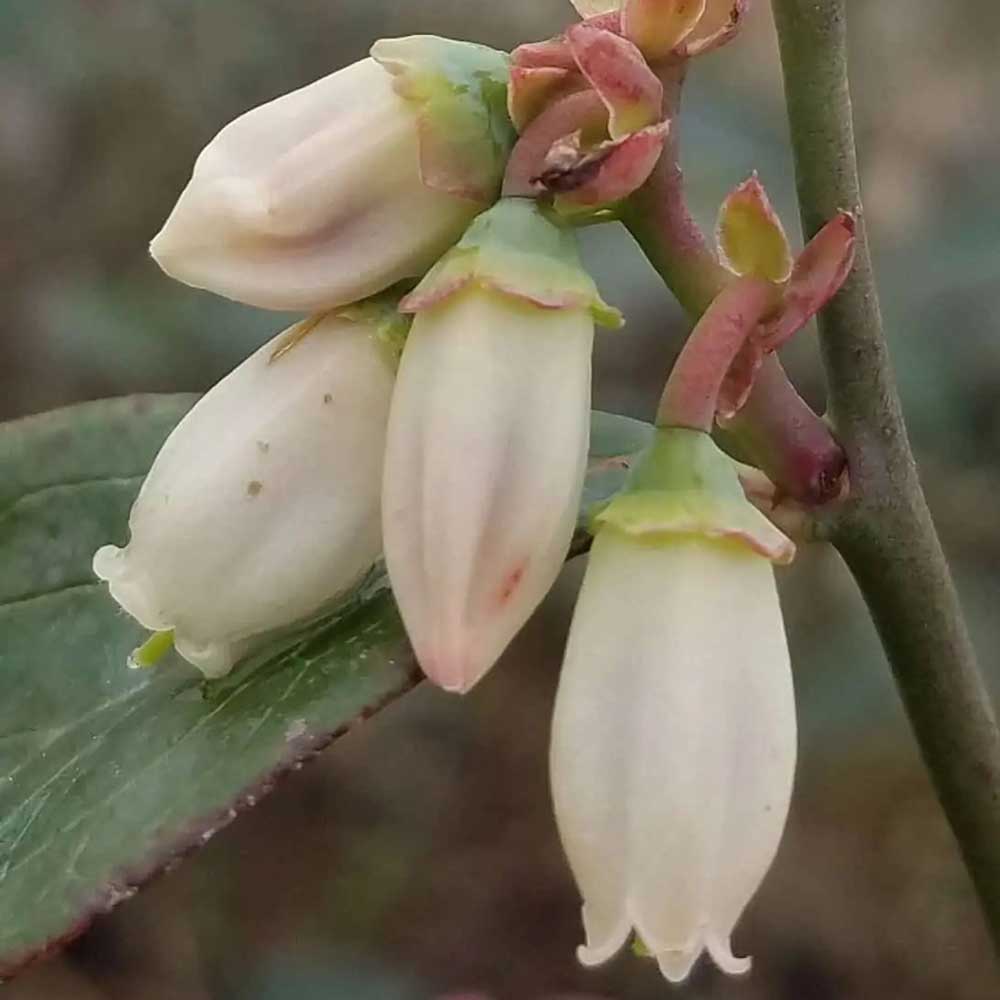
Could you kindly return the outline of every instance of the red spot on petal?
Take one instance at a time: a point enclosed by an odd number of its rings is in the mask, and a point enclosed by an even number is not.
[[[499,599],[498,603],[502,606],[506,604],[511,598],[522,581],[529,561],[525,560],[519,564],[504,578],[499,593]]]

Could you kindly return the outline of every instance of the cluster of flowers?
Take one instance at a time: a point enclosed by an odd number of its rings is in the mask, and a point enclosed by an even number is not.
[[[310,314],[253,355],[199,401],[166,441],[131,512],[129,545],[101,548],[93,564],[121,606],[211,678],[225,674],[255,644],[330,607],[384,555],[395,597],[417,658],[428,677],[447,691],[466,692],[487,672],[548,591],[563,564],[577,518],[587,458],[593,324],[621,324],[582,267],[569,219],[600,212],[645,182],[664,144],[660,83],[644,59],[692,54],[729,38],[744,4],[631,0],[620,13],[609,2],[559,38],[505,54],[474,44],[423,36],[378,42],[365,60],[249,112],[223,129],[198,158],[191,180],[151,249],[164,271],[184,282],[257,306]],[[795,547],[745,497],[734,464],[708,436],[728,364],[717,372],[706,421],[682,406],[661,427],[623,492],[595,516],[593,552],[572,625],[555,711],[550,768],[558,825],[583,897],[587,965],[608,960],[634,932],[669,980],[682,981],[704,949],[729,973],[749,968],[729,947],[731,931],[775,855],[790,799],[796,743],[792,679],[771,563],[790,560]],[[797,303],[788,244],[754,181],[729,198],[720,232],[737,291],[711,309],[692,344],[776,310]],[[669,397],[681,401],[701,384],[693,378]]]

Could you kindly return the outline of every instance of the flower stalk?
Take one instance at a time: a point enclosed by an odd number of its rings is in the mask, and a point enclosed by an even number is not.
[[[725,286],[706,311],[690,335],[668,378],[656,416],[657,427],[685,427],[710,433],[714,427],[720,393],[726,374],[755,328],[775,304],[775,289],[769,282],[753,277],[742,277]]]
[[[642,250],[689,315],[699,318],[734,277],[720,262],[688,209],[679,157],[679,112],[687,61],[682,59],[661,63],[657,67],[664,90],[664,116],[671,121],[662,156],[646,184],[624,203],[621,217]],[[741,410],[725,423],[727,432],[738,448],[762,468],[787,496],[813,506],[837,497],[845,464],[842,452],[828,425],[803,401],[789,381],[775,353],[764,356],[755,385]]]
[[[949,570],[924,497],[907,435],[884,336],[863,217],[859,212],[855,268],[839,296],[824,310],[819,322],[821,350],[829,385],[830,413],[850,466],[851,492],[831,525],[832,539],[856,578],[876,625],[923,756],[974,883],[995,942],[1000,948],[1000,734]],[[774,0],[803,228],[809,236],[841,207],[861,205],[847,71],[846,0]]]

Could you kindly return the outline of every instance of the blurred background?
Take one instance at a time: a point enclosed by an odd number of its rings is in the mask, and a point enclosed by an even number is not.
[[[582,567],[579,559],[494,672],[461,703],[425,686],[354,731],[193,858],[96,925],[66,952],[3,988],[9,1000],[217,998],[247,1000],[641,1000],[668,994],[653,965],[625,954],[597,973],[577,967],[578,901],[555,836],[547,789],[546,742],[561,645]],[[145,249],[184,184],[196,154],[224,123],[248,108],[360,58],[376,37],[432,31],[504,47],[553,34],[570,19],[567,0],[0,0],[0,420],[107,395],[206,388],[285,323],[282,317],[241,307],[170,282],[150,261]],[[930,498],[996,692],[1000,585],[1000,247],[1000,126],[998,122],[1000,8],[989,0],[917,5],[911,0],[855,0],[850,5],[856,114],[869,224],[902,394]],[[736,949],[756,956],[752,976],[734,982],[701,965],[682,997],[744,1000],[973,999],[1000,997],[1000,982],[967,880],[920,765],[870,623],[835,555],[807,550],[782,580],[799,696],[801,762],[789,826],[774,869],[736,932]],[[756,167],[793,234],[798,228],[778,66],[767,3],[758,2],[741,40],[693,67],[683,117],[685,161],[694,208],[708,226],[724,193]],[[649,418],[661,380],[685,330],[685,320],[622,231],[585,232],[586,252],[606,296],[628,314],[628,332],[599,337],[595,405]],[[786,359],[802,389],[819,405],[823,389],[813,341],[804,335]]]

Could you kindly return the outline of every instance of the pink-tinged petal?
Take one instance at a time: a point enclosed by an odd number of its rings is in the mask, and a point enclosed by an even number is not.
[[[808,244],[796,260],[786,287],[783,304],[777,319],[768,324],[764,333],[763,344],[767,350],[776,350],[809,321],[838,291],[846,279],[853,265],[856,237],[856,224],[854,216],[848,212],[842,212],[822,228]]]
[[[566,35],[580,70],[607,106],[610,115],[609,135],[615,139],[653,124],[661,118],[663,92],[661,83],[649,67],[639,50],[628,40],[609,31],[583,22],[570,28]]]
[[[489,669],[550,588],[560,570],[574,530],[586,461],[589,418],[593,321],[584,310],[542,311],[490,292],[471,291],[417,317],[403,353],[389,416],[382,507],[385,556],[395,597],[419,662],[432,681],[449,691],[467,692]]]
[[[706,12],[706,0],[625,0],[621,15],[621,25],[624,35],[640,49],[648,60],[658,60],[667,57],[693,30]]]
[[[464,289],[476,288],[494,291],[545,310],[587,309],[591,302],[585,291],[548,287],[544,285],[529,287],[518,281],[507,281],[493,275],[465,274],[447,281],[443,281],[424,291],[417,289],[400,301],[400,311],[405,314],[414,314],[425,312],[449,299]]]
[[[572,214],[597,208],[626,198],[646,181],[660,156],[669,126],[669,122],[662,122],[617,140],[608,141],[589,151],[580,151],[578,136],[574,135],[553,146],[546,168],[538,179],[546,189],[556,194],[555,207],[563,214]]]
[[[717,238],[720,255],[724,263],[736,274],[753,276],[780,283],[788,279],[792,269],[792,256],[784,229],[755,173],[727,196],[720,209],[717,226]]]
[[[571,48],[564,35],[542,41],[522,44],[511,52],[511,67],[528,68],[559,68],[576,71],[577,65]]]
[[[690,57],[696,56],[727,43],[737,33],[750,6],[750,0],[707,0],[705,13],[695,28],[684,42],[684,53]]]
[[[518,132],[522,132],[560,93],[572,86],[575,74],[568,70],[556,67],[538,67],[526,68],[514,66],[511,70],[508,91],[508,110],[511,120]]]

